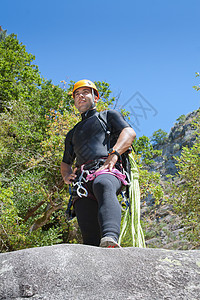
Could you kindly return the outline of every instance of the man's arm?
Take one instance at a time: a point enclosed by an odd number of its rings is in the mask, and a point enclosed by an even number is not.
[[[67,164],[63,162],[61,162],[61,174],[65,183],[67,184],[71,184],[75,179],[77,175],[75,174],[77,169],[76,167],[74,170],[73,170],[71,165]]]
[[[134,130],[130,127],[125,127],[121,132],[118,138],[116,143],[113,147],[114,151],[115,150],[121,155],[129,149],[129,148],[132,144],[136,136],[136,134]],[[111,154],[106,160],[103,166],[102,167],[98,169],[98,171],[103,169],[107,169],[107,168],[111,171],[114,167],[118,159],[118,156],[115,154]]]
[[[136,136],[136,134],[132,127],[127,127],[123,129],[120,134],[115,145],[113,147],[114,151],[115,150],[121,155],[129,149],[129,148],[132,144]]]

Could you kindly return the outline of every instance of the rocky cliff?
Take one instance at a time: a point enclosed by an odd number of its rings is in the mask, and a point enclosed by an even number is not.
[[[198,110],[187,115],[182,117],[171,129],[169,134],[167,138],[163,144],[158,144],[154,146],[154,149],[161,150],[163,155],[155,158],[154,157],[154,162],[149,170],[158,172],[164,177],[168,174],[175,175],[177,171],[175,164],[174,156],[178,156],[180,157],[183,147],[186,146],[190,147],[194,144],[196,137],[194,133],[195,129],[192,123],[196,118],[198,113]]]
[[[145,238],[147,247],[152,247],[170,249],[192,249],[192,246],[189,241],[185,240],[182,234],[184,233],[184,229],[178,216],[174,214],[172,206],[166,203],[159,206],[154,206],[154,200],[150,195],[146,201],[141,204],[141,215],[145,230]],[[154,148],[162,151],[162,155],[154,158],[154,161],[148,170],[160,173],[163,185],[164,185],[168,174],[176,176],[177,170],[175,165],[176,161],[174,156],[180,157],[183,147],[186,146],[191,147],[194,143],[196,138],[195,131],[192,122],[196,119],[199,109],[185,116],[181,116],[180,120],[175,123],[164,143],[155,145]]]

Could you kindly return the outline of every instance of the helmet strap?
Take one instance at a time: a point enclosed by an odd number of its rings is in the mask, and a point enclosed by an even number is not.
[[[92,87],[92,104],[91,108],[93,108],[97,105],[95,105],[95,100],[94,102],[95,98],[94,89]]]

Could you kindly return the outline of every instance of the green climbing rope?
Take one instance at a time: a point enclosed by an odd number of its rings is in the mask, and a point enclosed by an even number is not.
[[[123,217],[123,220],[121,228],[121,233],[119,239],[119,244],[123,244],[126,245],[126,238],[130,239],[131,237],[131,241],[128,242],[134,247],[139,247],[143,248],[145,247],[145,243],[143,231],[141,227],[140,220],[140,197],[139,178],[139,174],[136,162],[133,155],[133,151],[129,155],[129,159],[131,166],[131,173],[129,190],[130,204],[130,212],[127,208]]]

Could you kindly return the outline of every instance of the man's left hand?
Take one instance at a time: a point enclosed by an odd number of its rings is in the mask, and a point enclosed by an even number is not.
[[[109,171],[113,171],[111,170],[113,169],[115,165],[118,160],[118,156],[115,154],[113,154],[109,156],[108,157],[104,163],[104,165],[99,168],[96,172],[106,169],[109,169]]]

